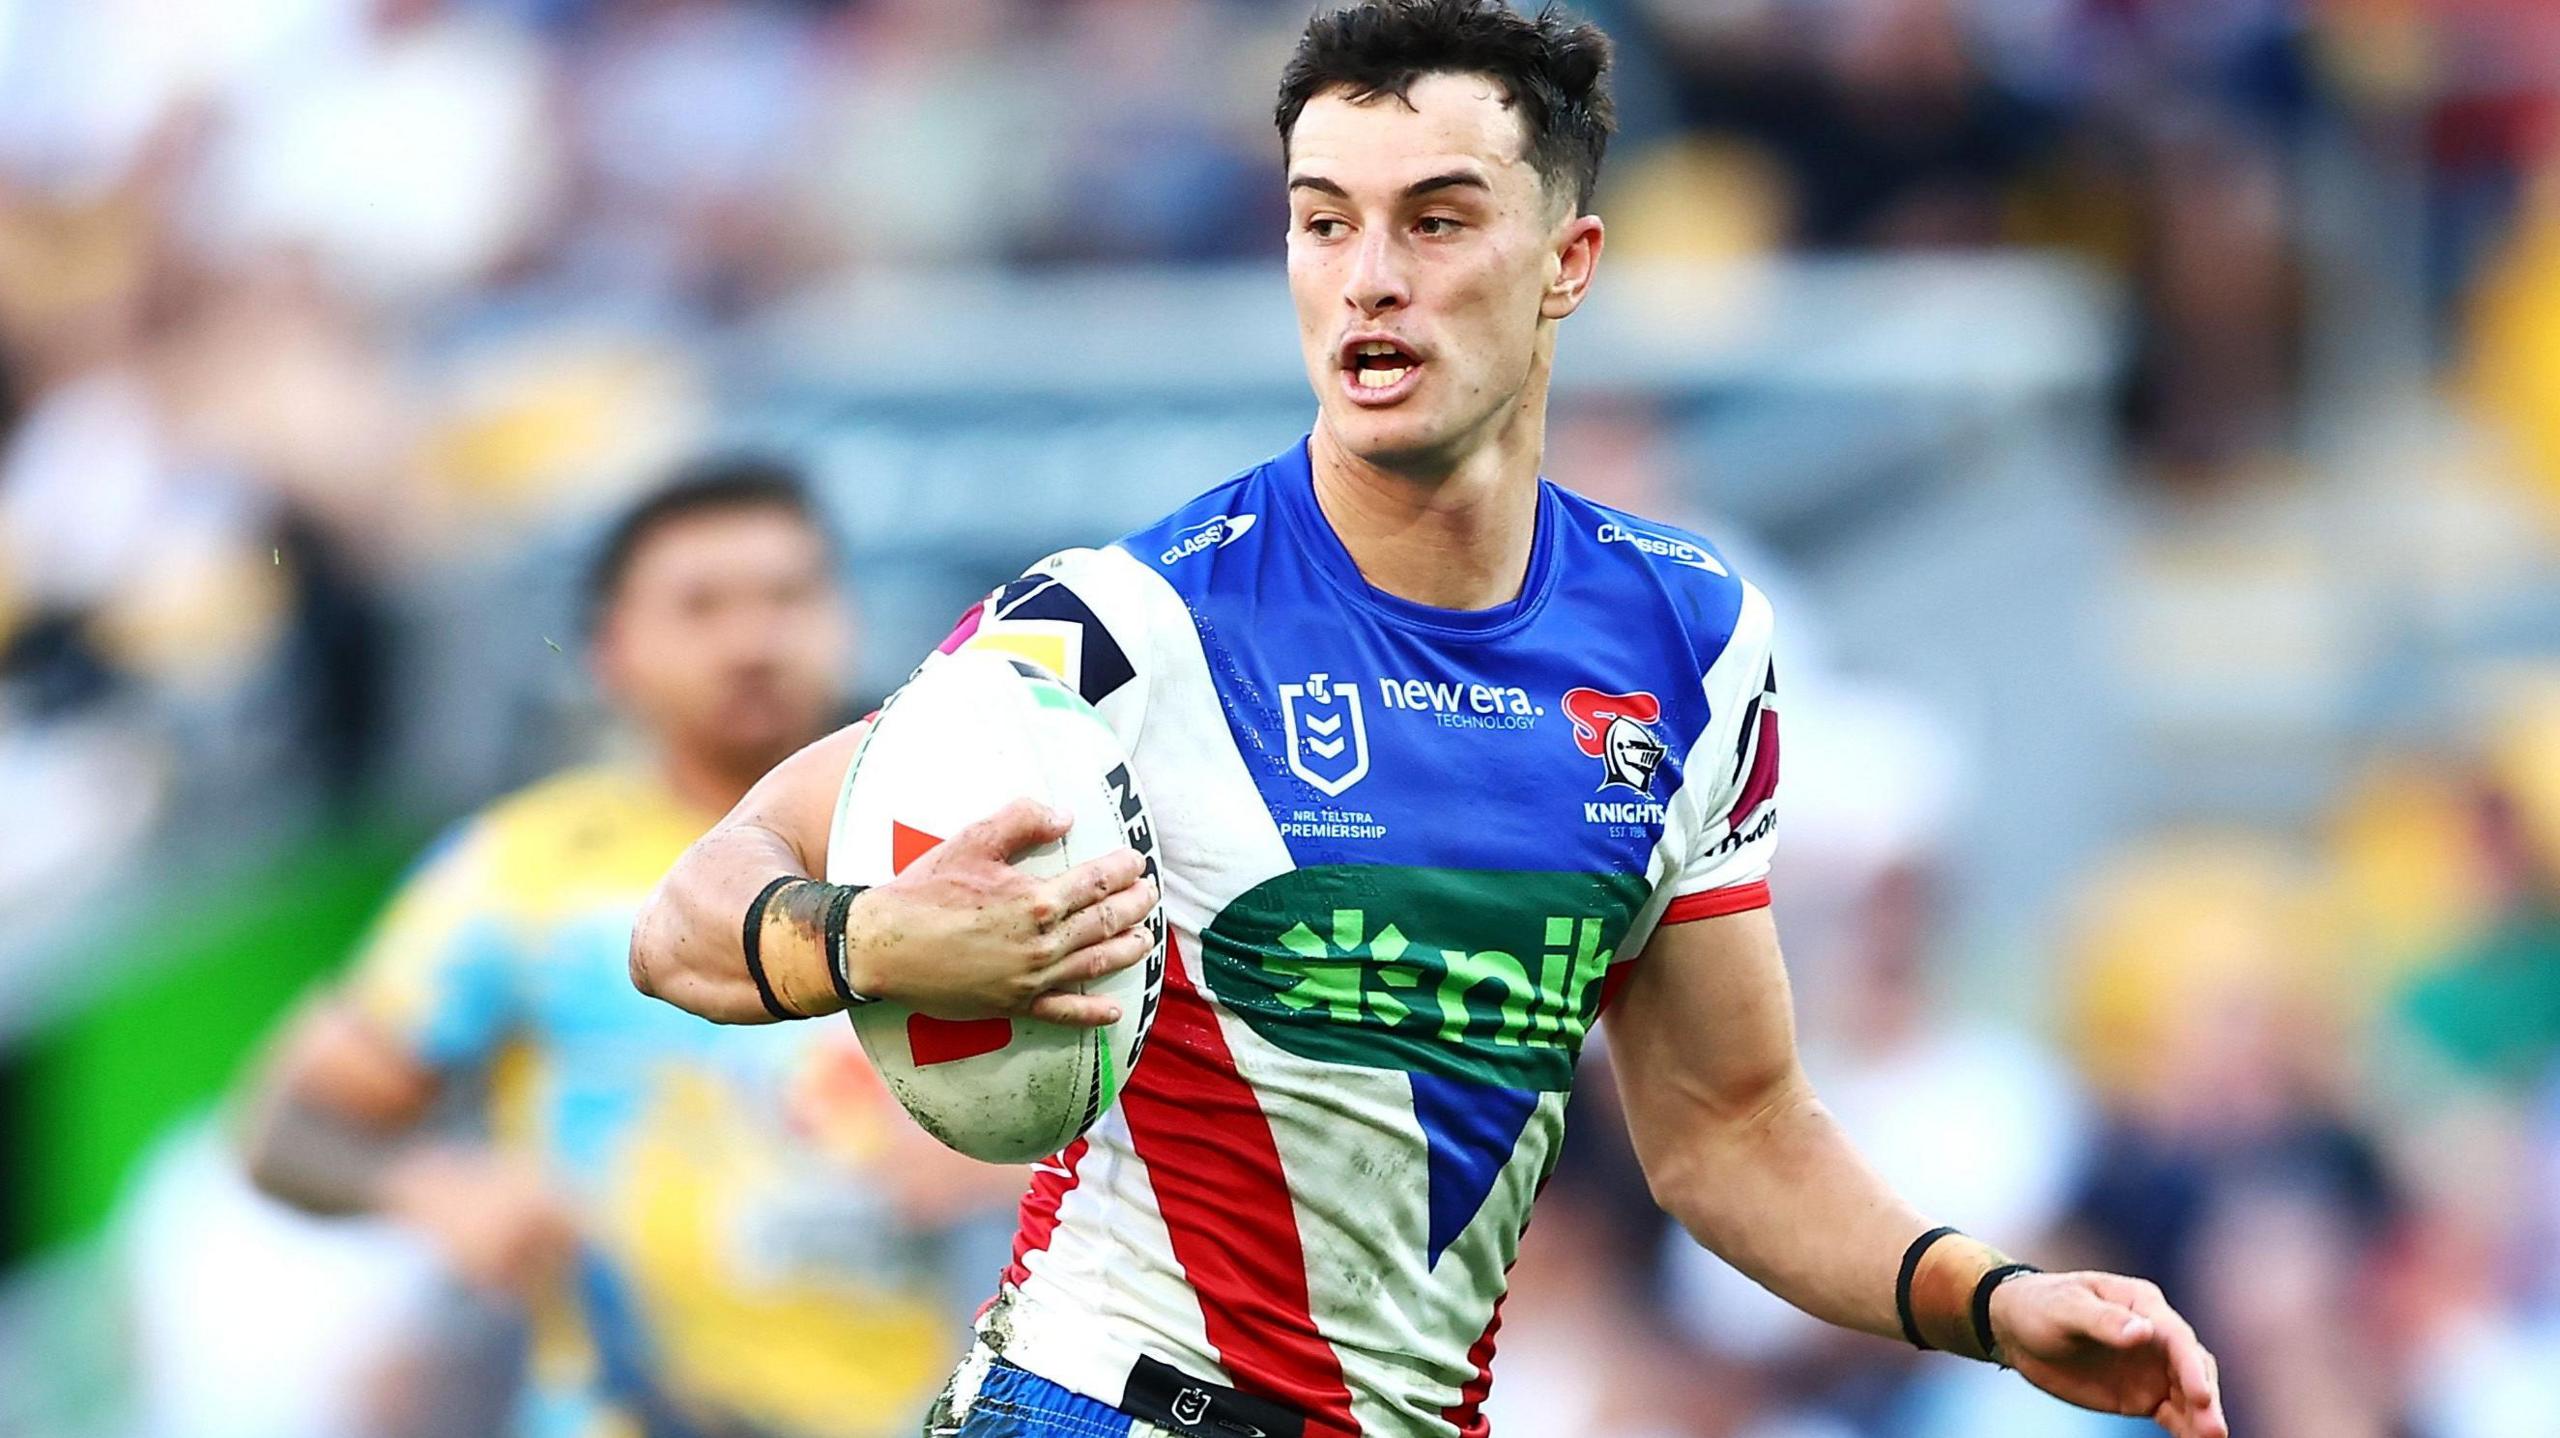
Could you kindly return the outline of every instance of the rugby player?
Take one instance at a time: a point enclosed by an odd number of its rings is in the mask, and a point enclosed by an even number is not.
[[[1781,1296],[1829,1322],[2005,1365],[2076,1405],[2150,1417],[2179,1438],[2223,1438],[2214,1361],[2153,1285],[2113,1274],[2038,1274],[1912,1210],[1858,1156],[1804,1079],[1768,896],[1778,733],[1769,605],[1706,541],[1583,500],[1539,473],[1555,336],[1593,286],[1605,240],[1590,199],[1611,122],[1604,36],[1551,14],[1527,19],[1490,0],[1372,0],[1311,21],[1280,83],[1291,293],[1319,416],[1308,438],[1112,547],[1056,554],[986,600],[944,646],[995,646],[1058,668],[1119,730],[1152,802],[1173,952],[1147,1053],[1111,1114],[1034,1176],[1010,1268],[934,1421],[937,1435],[1480,1435],[1505,1274],[1557,1146],[1576,1053],[1604,1017],[1630,1126],[1654,1196],[1700,1241]],[[1149,888],[1132,853],[1034,882],[1000,861],[1058,833],[1055,817],[1019,805],[843,906],[822,882],[828,821],[859,726],[787,760],[673,869],[633,935],[637,985],[711,1018],[751,1023],[885,997],[951,1017],[1003,1013],[1095,1024],[1106,1002],[1063,987],[1138,959]],[[751,973],[742,920],[777,881],[755,931],[762,968]]]
[[[269,1192],[314,1212],[375,1212],[423,1232],[464,1280],[527,1305],[533,1324],[531,1374],[515,1430],[525,1438],[908,1434],[955,1359],[931,1243],[953,1214],[991,1211],[1020,1193],[1019,1173],[969,1163],[913,1131],[841,1025],[754,1030],[709,1027],[634,994],[624,980],[631,917],[667,866],[767,769],[836,722],[849,632],[828,541],[795,475],[766,461],[706,461],[633,509],[608,536],[589,583],[594,674],[644,742],[629,761],[571,770],[500,801],[447,836],[406,883],[347,979],[294,1017],[262,1078],[248,1137],[252,1174]],[[478,1120],[457,1134],[438,1119],[443,1094]]]

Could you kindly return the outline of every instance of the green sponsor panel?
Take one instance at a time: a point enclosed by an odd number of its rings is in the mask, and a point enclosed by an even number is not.
[[[1597,1013],[1602,980],[1648,891],[1640,875],[1339,866],[1300,869],[1271,879],[1230,903],[1202,936],[1203,963],[1214,993],[1265,1039],[1290,1052],[1314,1060],[1432,1074],[1518,1089],[1568,1089],[1582,1041]]]

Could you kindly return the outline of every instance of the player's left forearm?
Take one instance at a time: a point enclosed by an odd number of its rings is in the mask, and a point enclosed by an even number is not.
[[[1865,1161],[1799,1071],[1788,1073],[1732,1112],[1696,1123],[1678,1155],[1651,1155],[1646,1163],[1655,1197],[1695,1238],[1783,1299],[1826,1321],[1897,1340],[1906,1337],[1895,1297],[1904,1253],[1936,1220],[1917,1212]],[[1923,1339],[1932,1347],[1983,1357],[1972,1333],[1970,1307],[1976,1281],[2006,1258],[1987,1245],[1956,1234],[1929,1246],[1911,1278],[1910,1302]]]

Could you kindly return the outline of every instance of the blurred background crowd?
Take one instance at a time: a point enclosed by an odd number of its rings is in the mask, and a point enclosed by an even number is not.
[[[2260,1438],[2553,1438],[2560,1421],[2560,8],[2547,0],[1592,0],[1617,42],[1623,130],[1600,191],[1610,250],[1595,311],[1568,327],[1550,474],[1717,537],[1776,598],[1791,683],[1779,897],[1815,1080],[1920,1206],[2053,1267],[2086,1260],[2158,1278],[2220,1352],[2238,1431]],[[288,1219],[239,1186],[213,1126],[275,1014],[345,957],[404,861],[437,826],[614,737],[583,670],[571,581],[604,517],[688,457],[743,444],[804,464],[839,531],[863,626],[853,701],[889,688],[967,599],[1056,546],[1099,542],[1286,443],[1311,414],[1288,340],[1271,91],[1307,6],[1288,0],[0,0],[0,1433],[376,1437],[478,1412],[401,1364],[403,1293],[442,1281],[396,1237]],[[1599,1052],[1576,1102],[1586,1110],[1517,1270],[1491,1411],[1522,1438],[1941,1438],[2113,1431],[1989,1371],[1812,1328],[1664,1229],[1617,1132]],[[167,1334],[226,1333],[243,1348],[174,1359]],[[954,1325],[994,1273],[953,1276]]]

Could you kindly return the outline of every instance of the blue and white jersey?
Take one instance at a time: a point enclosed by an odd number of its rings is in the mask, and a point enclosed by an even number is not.
[[[1171,1369],[1287,1405],[1313,1434],[1480,1435],[1499,1302],[1533,1198],[1555,1159],[1579,1046],[1658,926],[1765,905],[1778,745],[1768,603],[1703,541],[1542,484],[1527,577],[1512,603],[1465,613],[1410,603],[1369,586],[1316,504],[1305,442],[1108,548],[1054,555],[974,609],[945,647],[997,646],[1040,662],[1072,681],[1126,743],[1153,811],[1173,953],[1148,1051],[1111,1115],[1037,1173],[989,1339],[1011,1363],[1106,1402],[1120,1403],[1134,1372]]]

